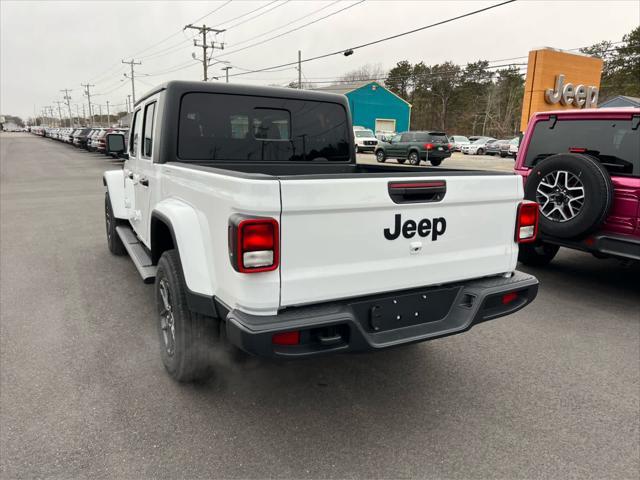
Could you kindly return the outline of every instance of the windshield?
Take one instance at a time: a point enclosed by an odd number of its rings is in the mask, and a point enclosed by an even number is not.
[[[370,130],[356,130],[355,132],[355,136],[359,138],[366,137],[374,137],[373,132]]]
[[[637,126],[638,122],[633,120],[559,120],[545,120],[537,122],[527,149],[525,165],[531,167],[548,156],[559,153],[567,153],[571,152],[584,153],[596,157],[611,174],[640,176],[640,130]]]
[[[350,161],[351,144],[346,111],[341,104],[292,99],[207,93],[188,93],[182,97],[178,133],[178,157],[183,161],[267,161],[271,162],[286,161]]]
[[[486,138],[481,138],[476,140],[472,143],[478,145],[487,143],[490,139]]]
[[[457,142],[469,142],[469,140],[467,137],[463,136],[453,136],[454,141]]]

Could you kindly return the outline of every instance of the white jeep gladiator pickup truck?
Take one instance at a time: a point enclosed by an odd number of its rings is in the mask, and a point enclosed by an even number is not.
[[[109,250],[116,255],[128,253],[145,282],[155,282],[157,321],[164,366],[179,381],[199,380],[211,373],[211,355],[226,342],[254,355],[292,358],[331,353],[376,350],[464,332],[476,324],[518,311],[535,298],[539,284],[533,276],[516,271],[518,243],[536,240],[538,204],[523,200],[523,185],[518,175],[424,167],[413,168],[356,164],[350,113],[345,96],[319,92],[198,82],[171,81],[147,93],[135,106],[127,153],[121,135],[107,136],[108,153],[126,156],[122,169],[104,173],[106,230]]]

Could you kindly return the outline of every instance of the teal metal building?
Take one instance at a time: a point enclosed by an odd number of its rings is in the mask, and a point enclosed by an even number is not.
[[[353,126],[360,126],[370,129],[375,132],[400,132],[410,130],[411,104],[406,101],[377,82],[372,81],[327,86],[315,89],[328,92],[343,94],[347,97],[351,109]]]

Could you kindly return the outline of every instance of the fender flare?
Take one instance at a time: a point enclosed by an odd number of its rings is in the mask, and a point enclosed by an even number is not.
[[[150,222],[151,231],[150,244],[152,252],[154,251],[154,222],[161,221],[171,232],[173,243],[179,255],[186,284],[189,290],[193,293],[210,297],[215,294],[215,287],[208,268],[209,262],[206,255],[205,244],[203,240],[203,235],[209,236],[206,229],[202,229],[197,213],[191,205],[176,199],[168,199],[157,204],[151,215]]]
[[[123,170],[110,170],[103,173],[103,185],[107,187],[107,192],[111,201],[112,208],[114,217],[120,219],[126,220],[128,217],[125,207],[124,200],[124,174]]]

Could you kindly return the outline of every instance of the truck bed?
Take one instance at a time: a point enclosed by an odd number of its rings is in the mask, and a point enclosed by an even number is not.
[[[481,170],[469,170],[438,167],[405,167],[398,165],[377,165],[346,163],[336,164],[318,162],[307,164],[297,163],[279,164],[272,164],[264,162],[249,163],[241,162],[178,162],[169,162],[169,164],[192,169],[245,178],[258,179],[262,178],[275,179],[320,179],[324,178],[333,179],[339,178],[378,177],[416,177],[433,176],[437,177],[448,176],[513,176],[513,172],[500,172]]]

